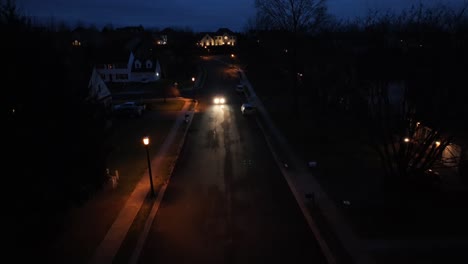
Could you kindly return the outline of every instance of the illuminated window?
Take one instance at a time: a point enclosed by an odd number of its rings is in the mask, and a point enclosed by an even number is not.
[[[136,60],[135,63],[135,67],[136,69],[140,69],[141,67],[141,62],[138,60]]]

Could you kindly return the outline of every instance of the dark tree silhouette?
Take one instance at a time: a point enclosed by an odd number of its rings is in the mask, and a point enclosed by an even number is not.
[[[314,31],[321,23],[325,21],[327,17],[326,0],[255,0],[255,6],[257,10],[256,17],[257,28],[261,30],[277,30],[289,33],[290,45],[292,50],[290,54],[292,86],[291,90],[293,98],[294,111],[298,112],[298,73],[298,47],[300,39],[303,34]]]

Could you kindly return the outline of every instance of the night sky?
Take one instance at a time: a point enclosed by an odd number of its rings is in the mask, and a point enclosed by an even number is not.
[[[215,31],[221,27],[226,27],[234,31],[242,32],[248,18],[255,15],[254,0],[121,0],[24,0],[15,0],[23,15],[35,17],[39,20],[53,18],[57,21],[65,21],[74,27],[77,20],[87,25],[93,24],[99,28],[111,23],[114,27],[143,25],[145,27],[162,29],[166,27],[189,28],[197,32],[204,31]],[[425,6],[431,6],[442,3],[453,8],[459,8],[465,0],[335,0],[328,0],[329,13],[338,17],[346,19],[365,15],[369,9],[378,10],[391,10],[398,12],[420,2]]]

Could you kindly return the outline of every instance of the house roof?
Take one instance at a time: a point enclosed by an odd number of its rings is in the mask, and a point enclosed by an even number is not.
[[[218,35],[223,35],[225,34],[230,35],[234,35],[234,33],[230,30],[227,28],[219,28],[216,32],[215,34]]]
[[[132,72],[154,72],[156,68],[157,56],[156,52],[156,48],[154,44],[151,40],[152,39],[147,39],[142,41],[141,41],[137,47],[132,51],[135,58],[135,61],[138,60],[142,63],[142,67],[138,69],[136,68],[135,67],[135,62],[132,66]],[[148,61],[149,59],[152,63],[152,67],[150,68],[146,68],[146,61]]]
[[[89,77],[88,88],[88,93],[87,100],[95,102],[98,102],[102,100],[111,96],[111,95],[110,91],[105,83],[97,72],[95,68],[93,68],[91,73]]]
[[[206,34],[204,35],[203,35],[202,39],[207,39],[205,38],[209,39],[213,39],[213,38],[210,34]]]
[[[144,60],[140,60],[141,64],[141,66],[140,68],[136,68],[135,66],[135,62],[132,66],[131,72],[143,73],[147,72],[148,73],[153,73],[156,71],[157,61],[150,59],[149,59],[151,62],[151,67],[148,68],[146,64],[147,60],[146,59]]]
[[[206,36],[207,35],[211,37],[212,36],[220,36],[225,34],[228,35],[234,35],[236,34],[227,28],[220,28],[215,32],[209,32],[203,31],[205,32],[199,32],[194,35],[198,38],[202,38]]]

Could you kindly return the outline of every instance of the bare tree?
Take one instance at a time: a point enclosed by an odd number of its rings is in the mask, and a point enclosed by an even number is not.
[[[21,14],[21,10],[17,7],[16,2],[17,1],[11,0],[0,0],[0,23],[2,24],[6,24],[12,26],[23,24],[26,20],[26,18]]]
[[[257,10],[257,21],[267,22],[271,29],[282,30],[295,33],[305,32],[316,26],[324,20],[326,16],[326,0],[255,0],[255,6]]]
[[[326,20],[327,16],[326,0],[255,0],[255,6],[257,10],[256,17],[257,26],[264,30],[275,30],[290,33],[290,37],[292,50],[291,55],[291,63],[292,69],[291,73],[292,83],[292,91],[294,102],[294,110],[298,112],[298,65],[297,61],[298,55],[298,47],[299,35],[309,32],[313,32],[320,24]]]
[[[371,140],[371,144],[377,152],[384,167],[386,188],[392,193],[398,190],[403,190],[409,186],[411,181],[417,184],[423,184],[423,180],[428,179],[428,174],[433,166],[441,157],[443,151],[452,142],[452,137],[443,134],[441,128],[425,126],[422,122],[417,120],[415,109],[409,101],[406,88],[399,102],[392,104],[389,99],[389,84],[385,81],[373,81],[367,90],[368,106],[368,117],[366,125],[369,129],[369,135]]]

